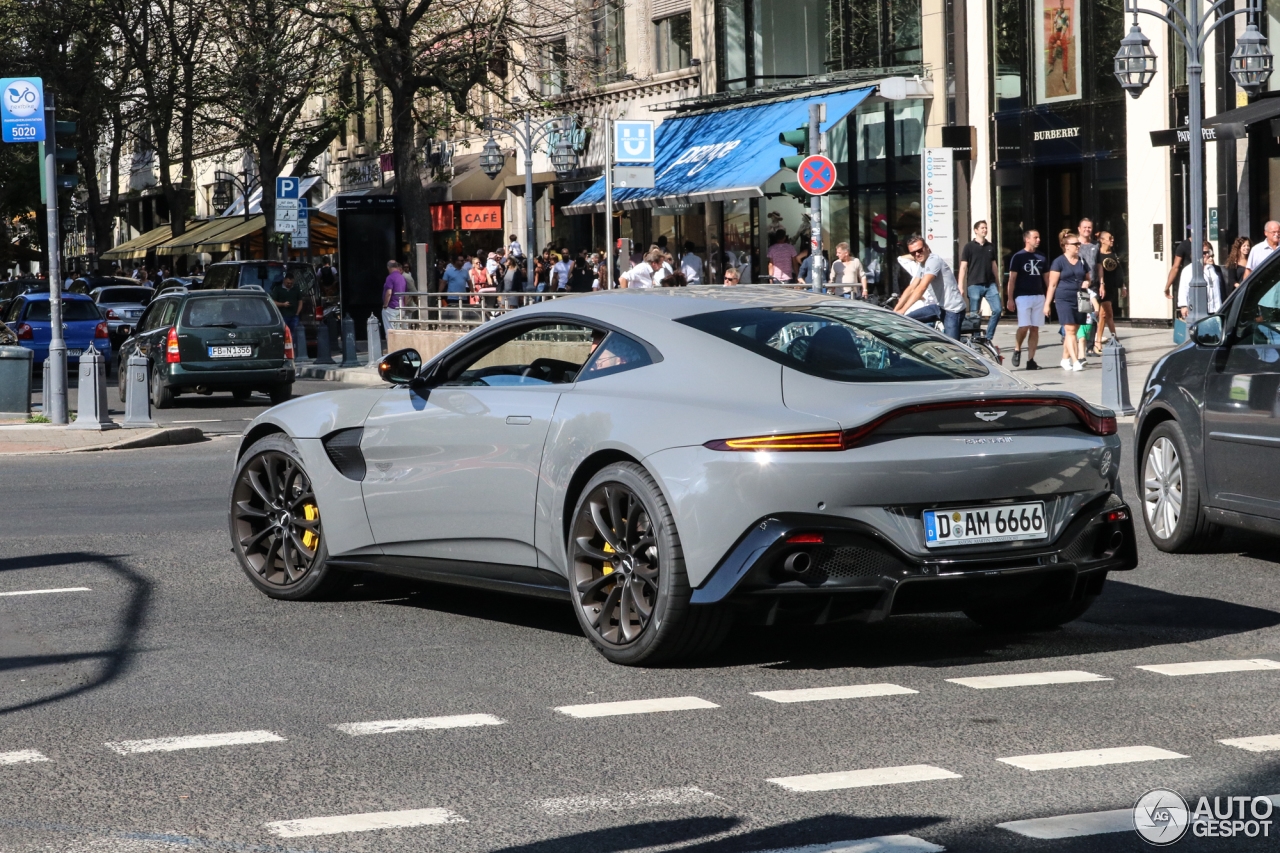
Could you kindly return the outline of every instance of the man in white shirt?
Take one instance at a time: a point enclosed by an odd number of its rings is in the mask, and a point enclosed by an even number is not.
[[[1249,253],[1246,264],[1245,278],[1280,246],[1280,222],[1272,220],[1267,222],[1264,227],[1265,241],[1258,243],[1252,247]]]
[[[620,275],[618,282],[618,287],[652,288],[656,286],[660,280],[659,272],[663,270],[664,264],[661,253],[655,250],[646,255],[642,261]]]
[[[848,297],[861,298],[866,293],[867,277],[860,260],[852,256],[848,242],[840,242],[836,248],[837,260],[830,268],[829,283],[845,284],[844,295]],[[861,291],[854,290],[853,285],[861,285]]]
[[[695,254],[695,244],[691,241],[686,241],[684,245],[684,253],[680,261],[680,271],[685,277],[688,285],[697,285],[702,284],[703,262],[701,258]]]
[[[912,259],[918,266],[918,271],[895,307],[895,312],[908,315],[935,314],[935,310],[915,309],[908,313],[908,309],[913,309],[917,301],[939,303],[945,334],[958,341],[967,304],[960,292],[954,273],[940,256],[932,254],[925,240],[919,234],[908,239],[907,248]],[[927,323],[927,319],[921,316],[912,316]]]

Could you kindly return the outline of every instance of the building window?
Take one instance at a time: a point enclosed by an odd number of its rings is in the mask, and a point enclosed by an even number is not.
[[[594,77],[596,85],[603,85],[621,80],[626,73],[625,30],[623,0],[592,0],[587,11],[587,19],[590,23],[590,43],[595,70]]]
[[[539,67],[540,81],[540,90],[543,97],[555,97],[563,94],[567,91],[565,75],[567,62],[567,52],[566,41],[564,38],[545,43],[541,46]]]
[[[892,67],[922,63],[920,4],[909,0],[828,0],[827,9],[829,24],[826,29],[828,40],[827,70],[834,71]]]
[[[668,72],[690,67],[691,51],[691,14],[686,12],[655,21],[656,69],[659,73]]]

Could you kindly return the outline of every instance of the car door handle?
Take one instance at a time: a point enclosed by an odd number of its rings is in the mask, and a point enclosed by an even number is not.
[[[531,416],[519,416],[514,415],[506,417],[506,423],[510,425],[526,425],[531,424],[532,420]]]

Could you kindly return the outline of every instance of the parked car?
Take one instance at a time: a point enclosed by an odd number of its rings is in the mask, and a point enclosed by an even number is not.
[[[1143,519],[1152,542],[1163,551],[1178,552],[1197,550],[1210,542],[1226,526],[1280,536],[1280,254],[1276,254],[1252,272],[1224,304],[1220,312],[1193,324],[1183,345],[1162,357],[1152,368],[1144,387],[1135,422],[1136,477],[1142,491]]]
[[[611,291],[529,306],[481,326],[424,365],[413,349],[389,354],[377,369],[395,387],[319,393],[270,409],[251,423],[240,444],[230,497],[231,546],[250,582],[274,599],[302,599],[330,593],[352,572],[373,571],[565,600],[591,642],[612,662],[644,665],[706,651],[722,639],[731,619],[758,624],[878,621],[895,615],[960,611],[990,630],[1040,630],[1077,619],[1103,591],[1108,572],[1132,569],[1138,562],[1134,526],[1118,485],[1121,445],[1114,413],[1069,394],[1033,388],[939,332],[868,303],[746,286]]]
[[[154,407],[167,408],[183,393],[230,392],[237,399],[247,399],[255,390],[268,394],[276,404],[290,398],[295,375],[292,337],[274,303],[263,293],[255,290],[203,292],[182,290],[161,294],[154,298],[139,320],[135,333],[120,347],[121,364],[136,353],[148,359],[149,390]],[[125,371],[121,371],[119,382],[120,399],[125,401]]]
[[[130,336],[132,329],[155,294],[155,290],[149,287],[140,285],[135,282],[125,285],[113,285],[96,288],[90,295],[97,305],[108,324],[109,335],[114,349],[118,349],[121,343]]]
[[[17,296],[25,293],[42,291],[47,292],[48,286],[46,281],[33,279],[18,279],[0,283],[0,317],[7,316],[7,310]]]
[[[96,348],[110,366],[112,356],[112,348],[107,324],[92,299],[82,294],[64,293],[61,304],[63,332],[69,364],[76,364],[85,350],[91,347]],[[3,319],[17,335],[21,346],[33,350],[33,360],[38,366],[47,358],[52,335],[50,295],[46,292],[29,292],[17,296],[10,304]]]
[[[64,288],[64,292],[71,292],[89,295],[99,288],[110,286],[140,286],[140,282],[129,278],[118,276],[98,276],[81,276],[73,280],[70,286]]]
[[[287,261],[246,260],[221,262],[209,266],[203,279],[190,285],[190,289],[231,289],[253,285],[261,288],[270,296],[274,288],[282,283],[286,271],[292,274],[302,297],[302,303],[299,309],[299,319],[306,332],[309,355],[314,355],[317,341],[318,320],[316,316],[316,306],[318,302],[318,284],[313,267],[305,262]]]

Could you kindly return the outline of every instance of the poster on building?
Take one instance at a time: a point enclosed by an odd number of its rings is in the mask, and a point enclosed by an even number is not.
[[[1079,0],[1035,0],[1036,17],[1035,38],[1038,63],[1035,73],[1037,102],[1041,104],[1081,99],[1080,79],[1079,22],[1078,18]]]
[[[952,269],[956,269],[954,254],[954,226],[953,151],[949,148],[924,148],[922,153],[924,181],[923,190],[924,200],[923,235],[932,253],[941,256]]]

